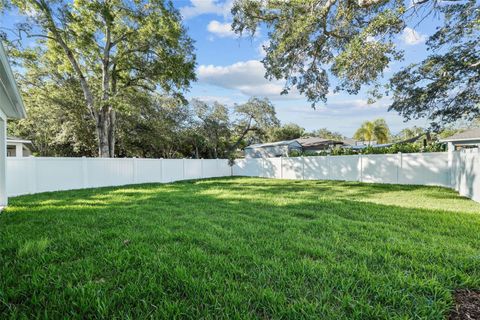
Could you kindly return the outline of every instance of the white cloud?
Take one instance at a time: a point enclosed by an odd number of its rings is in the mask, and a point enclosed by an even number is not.
[[[230,23],[222,23],[218,21],[214,20],[212,20],[207,26],[207,30],[215,35],[219,37],[233,37],[231,38],[238,37],[232,29]]]
[[[184,19],[192,18],[200,15],[207,14],[213,14],[226,17],[230,15],[230,11],[233,3],[231,0],[228,0],[222,3],[218,1],[212,0],[190,0],[191,5],[180,8],[180,12]]]
[[[425,42],[426,38],[426,36],[425,35],[418,32],[411,28],[407,27],[403,30],[401,37],[401,38],[406,45],[416,45]]]
[[[241,38],[239,37],[250,35],[248,34],[242,34],[244,35],[236,34],[232,29],[232,27],[230,22],[225,22],[223,23],[216,20],[211,20],[207,26],[207,30],[214,35],[221,38],[227,38],[225,37],[234,38]],[[257,39],[260,35],[260,31],[261,30],[257,29],[254,35]],[[211,41],[213,41],[215,37],[211,36],[208,39]]]
[[[287,95],[279,95],[284,87],[282,81],[269,81],[264,78],[265,70],[263,64],[257,60],[249,60],[251,61],[239,62],[226,66],[202,65],[198,68],[197,74],[200,82],[224,88],[238,91],[247,96],[252,96],[267,97],[276,100],[299,99],[303,98],[297,91],[293,90]]]
[[[196,96],[192,98],[208,103],[218,102],[227,105],[231,105],[235,102],[229,97],[219,96]]]

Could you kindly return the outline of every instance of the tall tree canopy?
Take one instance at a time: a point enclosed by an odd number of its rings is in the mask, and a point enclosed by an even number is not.
[[[22,59],[25,67],[31,66],[41,61],[39,57],[44,56],[45,68],[42,73],[43,80],[55,84],[59,78],[70,78],[78,84],[83,96],[83,105],[88,111],[89,116],[95,124],[99,157],[113,157],[115,152],[117,113],[130,109],[126,103],[135,91],[158,91],[162,93],[180,96],[194,78],[195,58],[192,40],[187,35],[179,14],[170,3],[166,4],[160,0],[152,1],[140,0],[136,1],[118,0],[77,0],[73,1],[55,0],[9,0],[6,7],[15,6],[27,17],[26,22],[18,25],[17,35],[39,38],[37,50],[17,50],[17,57]]]
[[[305,133],[305,129],[302,127],[296,124],[292,123],[288,123],[286,124],[278,127],[274,127],[268,131],[268,140],[271,142],[296,139],[302,137]]]
[[[435,128],[459,120],[473,120],[480,117],[480,6],[478,1],[470,0],[452,5],[438,8],[446,17],[446,23],[431,36],[427,42],[428,47],[433,53],[423,61],[409,66],[400,72],[394,75],[390,82],[393,90],[393,103],[389,109],[397,111],[407,119],[415,119],[423,117],[430,119]]]
[[[340,141],[344,140],[346,137],[342,134],[338,132],[331,131],[326,128],[322,128],[309,133],[309,135],[325,139],[330,139]]]
[[[480,75],[479,43],[479,30],[480,3],[476,0],[454,0],[450,1],[428,0],[409,1],[397,0],[289,0],[285,1],[271,0],[236,0],[232,9],[234,20],[232,26],[237,33],[254,33],[261,25],[269,28],[269,43],[264,47],[266,54],[263,63],[266,69],[266,77],[270,79],[284,79],[286,83],[284,93],[288,93],[294,86],[313,103],[325,102],[331,81],[330,76],[335,76],[335,89],[357,94],[364,85],[372,87],[375,97],[379,96],[378,86],[390,61],[402,59],[403,52],[395,46],[394,37],[406,27],[406,22],[414,15],[419,22],[430,14],[437,14],[444,25],[429,39],[428,44],[433,54],[420,64],[408,67],[393,77],[390,87],[393,91],[393,103],[389,109],[397,111],[407,119],[422,117],[428,117],[434,124],[443,124],[466,117],[472,119],[479,116]]]
[[[357,93],[363,84],[369,84],[382,73],[392,59],[399,59],[402,55],[395,49],[392,36],[402,30],[405,24],[402,18],[405,8],[402,1],[360,0],[356,1],[338,0],[305,0],[301,1],[253,0],[236,0],[232,9],[234,17],[232,28],[238,33],[248,32],[253,34],[261,24],[266,24],[271,31],[269,35],[269,44],[265,47],[266,55],[263,61],[268,79],[286,79],[285,93],[295,87],[314,104],[320,101],[326,101],[326,96],[329,91],[329,79],[327,69],[340,79],[338,89],[344,89],[351,93]]]
[[[193,121],[195,133],[197,138],[194,143],[195,147],[195,152],[196,158],[199,158],[199,146],[198,142],[200,141],[203,146],[203,151],[211,158],[226,157],[226,151],[228,150],[229,142],[231,134],[229,113],[227,107],[221,103],[215,102],[211,104],[198,100],[194,100],[192,103],[194,115]]]
[[[261,142],[265,137],[269,129],[280,126],[280,122],[276,116],[275,108],[269,99],[253,97],[243,104],[237,104],[234,108],[235,119],[233,124],[236,138],[234,143],[230,147],[230,155],[239,147],[244,143],[248,143]]]

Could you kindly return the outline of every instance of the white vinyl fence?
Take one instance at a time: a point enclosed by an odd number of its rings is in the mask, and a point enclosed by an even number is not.
[[[234,167],[229,167],[227,159],[149,159],[127,158],[104,159],[100,158],[46,158],[36,157],[7,159],[7,188],[8,196],[12,196],[42,192],[144,183],[164,183],[182,180],[229,176],[250,176],[272,178],[316,180],[340,180],[382,183],[443,186],[455,189],[462,195],[480,202],[480,153],[478,149],[449,153],[430,153],[330,156],[283,158],[253,158],[236,160]]]
[[[233,175],[248,176],[256,176],[274,178],[316,180],[340,180],[382,183],[403,184],[436,185],[450,187],[450,172],[448,160],[448,153],[427,153],[405,154],[397,154],[361,155],[331,156],[278,158],[249,159],[237,160],[233,170]]]
[[[442,186],[455,189],[462,195],[480,202],[480,153],[476,149],[472,151],[461,151],[450,154],[446,152],[442,153],[426,153],[363,155],[333,156],[279,158],[262,158],[237,160],[233,168],[233,175],[240,176],[254,176],[270,178],[288,179],[323,180],[338,180],[380,183]]]
[[[30,157],[26,158],[7,158],[7,190],[8,196],[12,196],[50,191],[68,190],[85,188],[159,182],[163,183],[183,180],[227,176],[231,176],[231,168],[228,164],[228,160],[222,159],[148,159],[126,158],[53,158]]]
[[[480,149],[472,149],[470,150],[465,150],[461,152],[454,152],[451,157],[452,167],[452,187],[462,195],[470,198],[480,203]]]

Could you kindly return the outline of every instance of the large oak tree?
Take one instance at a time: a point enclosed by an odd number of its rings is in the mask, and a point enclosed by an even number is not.
[[[58,73],[70,76],[76,81],[83,95],[83,104],[95,123],[99,157],[115,157],[115,135],[118,112],[128,107],[125,97],[130,95],[135,90],[154,91],[179,97],[195,78],[195,58],[192,40],[188,37],[179,13],[170,3],[165,4],[163,0],[140,0],[136,1],[120,0],[77,0],[73,1],[51,0],[12,0],[7,2],[6,8],[13,6],[26,16],[26,23],[17,25],[17,35],[38,38],[39,50],[18,50],[19,56],[33,64],[38,58],[38,54],[46,55],[52,61],[43,76],[47,78]]]
[[[427,42],[432,54],[421,63],[407,67],[393,77],[387,92],[393,89],[393,103],[390,110],[396,110],[406,118],[428,117],[434,124],[442,125],[463,118],[472,119],[480,116],[480,90],[479,86],[480,66],[480,3],[476,0],[453,0],[449,1],[427,0],[406,1],[401,0],[236,0],[232,9],[234,17],[232,28],[238,33],[255,33],[259,27],[268,28],[269,42],[264,48],[266,55],[263,61],[268,79],[283,79],[286,83],[284,93],[288,93],[294,86],[314,104],[326,101],[330,87],[335,83],[334,89],[356,94],[364,86],[370,87],[374,93],[383,93],[378,88],[388,64],[393,60],[402,60],[402,51],[396,46],[395,38],[406,26],[407,22],[420,23],[431,14],[439,18],[442,26]]]

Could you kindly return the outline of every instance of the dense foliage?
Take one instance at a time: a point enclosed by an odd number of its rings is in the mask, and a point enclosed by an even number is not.
[[[194,100],[187,104],[181,99],[148,93],[138,93],[123,101],[129,105],[131,111],[125,112],[118,119],[116,127],[117,141],[116,156],[124,157],[171,158],[183,157],[202,158],[227,158],[239,156],[236,151],[250,144],[266,141],[268,134],[278,127],[279,123],[273,106],[269,100],[253,98],[243,104],[236,105],[232,112],[224,105],[217,102],[210,103]],[[81,94],[75,85],[64,84],[49,95],[44,89],[33,86],[21,86],[29,117],[25,119],[10,122],[9,134],[32,140],[34,154],[41,156],[96,156],[95,122],[88,116],[86,109],[78,106],[78,99]]]
[[[163,1],[89,0],[68,1],[24,0],[8,0],[5,8],[13,7],[26,18],[16,25],[16,29],[2,35],[9,40],[11,54],[31,81],[25,81],[24,85],[38,87],[48,95],[57,90],[63,91],[62,86],[66,80],[81,93],[75,107],[87,110],[75,112],[89,115],[85,120],[94,123],[98,155],[102,157],[115,157],[116,134],[117,120],[125,114],[138,113],[128,102],[140,95],[156,92],[181,98],[184,91],[195,78],[195,60],[193,41],[187,35],[179,13],[171,4]],[[23,37],[38,39],[32,49],[32,42],[22,41]]]
[[[438,128],[446,124],[459,120],[474,120],[480,116],[480,3],[475,0],[469,0],[438,8],[446,18],[445,25],[438,29],[428,40],[427,44],[432,54],[421,62],[409,66],[397,74],[391,79],[390,84],[393,90],[393,103],[389,109],[397,111],[407,119],[417,119],[423,117],[430,119],[434,128]]]
[[[306,96],[312,103],[325,102],[333,84],[335,89],[357,94],[364,85],[370,89],[372,101],[387,93],[393,92],[393,102],[389,108],[398,112],[407,119],[427,118],[431,121],[433,129],[438,129],[446,124],[462,119],[471,120],[480,115],[480,22],[480,4],[477,0],[453,1],[423,0],[419,1],[377,0],[336,1],[306,0],[299,1],[293,0],[282,1],[270,0],[236,0],[232,10],[234,17],[232,28],[238,33],[255,33],[258,28],[265,27],[269,30],[269,41],[264,47],[266,54],[263,63],[266,69],[266,77],[270,79],[282,79],[286,81],[284,93],[288,93],[294,88]],[[384,72],[391,61],[403,59],[403,52],[396,45],[394,39],[409,23],[421,23],[430,15],[439,18],[441,27],[426,41],[431,53],[423,62],[406,67],[394,75],[386,89],[383,85]]]

